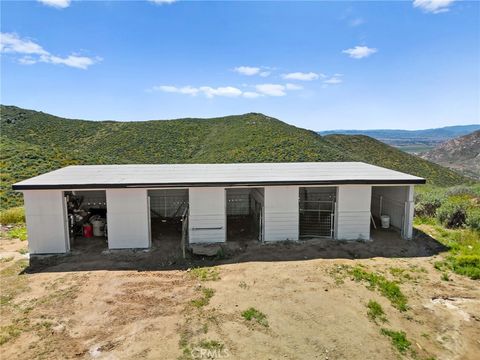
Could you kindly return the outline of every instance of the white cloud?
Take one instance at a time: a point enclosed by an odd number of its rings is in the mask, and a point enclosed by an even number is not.
[[[237,87],[231,86],[220,87],[202,86],[198,87],[188,86],[180,87],[172,85],[166,85],[154,86],[146,91],[150,92],[157,91],[171,93],[175,93],[193,96],[202,95],[206,96],[207,98],[222,97],[242,97],[250,99],[268,96],[278,97],[287,95],[287,91],[299,90],[303,89],[303,86],[290,83],[284,85],[280,84],[271,84],[243,85],[249,88],[254,88],[254,90],[243,91]]]
[[[369,56],[377,52],[377,49],[373,48],[370,48],[366,46],[356,46],[353,48],[348,49],[341,51],[344,53],[348,54],[351,58],[358,59],[364,58]]]
[[[234,71],[243,75],[250,76],[256,75],[260,73],[261,71],[262,70],[258,67],[243,66],[239,66],[234,68]]]
[[[276,84],[260,84],[255,86],[256,91],[261,94],[263,94],[269,96],[286,96],[286,91],[285,93],[286,88],[284,85]]]
[[[171,4],[177,1],[175,0],[147,0],[150,2],[161,5],[164,4]]]
[[[49,53],[39,45],[30,40],[26,39],[21,39],[17,34],[13,33],[0,33],[0,52],[11,53],[31,54],[40,55],[46,55]]]
[[[19,62],[20,63],[24,65],[32,65],[38,62],[37,60],[30,56],[24,56],[18,60]]]
[[[231,97],[237,97],[242,95],[242,91],[240,89],[231,86],[214,88],[209,86],[195,87],[190,86],[178,87],[170,85],[163,85],[159,86],[154,86],[151,90],[155,91],[159,91],[171,93],[177,93],[187,95],[195,96],[199,94],[202,94],[209,98],[212,98],[216,96]]]
[[[323,81],[324,84],[334,85],[342,83],[344,81],[338,76],[333,76]]]
[[[30,40],[20,38],[17,34],[11,33],[0,33],[0,52],[7,53],[27,55],[28,56],[22,56],[19,60],[20,63],[26,65],[31,65],[40,62],[55,64],[62,64],[71,67],[82,69],[86,69],[90,66],[102,60],[100,57],[92,58],[73,54],[66,57],[62,57],[54,55],[43,49],[43,47]]]
[[[283,78],[289,80],[293,80],[308,81],[315,80],[319,78],[319,74],[312,72],[305,73],[299,72],[294,72],[292,73],[283,74],[282,76]]]
[[[101,58],[91,58],[83,56],[70,55],[64,58],[52,55],[42,55],[39,61],[47,63],[56,64],[62,64],[71,67],[82,69],[86,69],[90,66],[102,60]]]
[[[37,0],[41,3],[47,6],[49,6],[57,8],[66,8],[70,6],[71,2],[71,0]]]
[[[178,87],[167,85],[163,85],[161,86],[154,86],[152,90],[156,91],[160,91],[172,93],[178,93],[183,94],[190,95],[194,96],[198,94],[200,90],[196,88],[189,86],[182,87]]]
[[[295,84],[289,83],[288,82],[285,86],[286,89],[289,90],[299,90],[303,89],[303,86]]]
[[[265,69],[270,69],[267,67],[258,67],[244,66],[234,67],[233,71],[243,75],[250,76],[258,75],[262,77],[268,77],[271,73],[271,72]]]
[[[206,86],[202,86],[204,87],[200,87],[200,91],[201,91],[209,98],[216,96],[232,97],[236,97],[242,95],[242,91],[240,89],[231,86],[214,88]]]
[[[243,95],[243,97],[248,98],[257,98],[262,96],[264,96],[256,92],[244,92]]]
[[[449,6],[456,0],[414,0],[413,2],[413,6],[417,8],[419,8],[426,12],[437,14],[439,13],[448,12],[449,10]]]

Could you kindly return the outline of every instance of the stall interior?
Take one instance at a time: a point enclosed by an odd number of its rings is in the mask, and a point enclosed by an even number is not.
[[[232,188],[226,190],[227,241],[248,241],[255,240],[262,241],[263,237],[263,222],[264,200],[264,188]]]
[[[403,238],[406,225],[406,201],[408,200],[409,186],[373,186],[372,189],[371,208],[371,212],[373,219],[372,225],[375,231],[395,231],[399,232]]]
[[[158,190],[149,190],[148,194],[150,206],[151,236],[152,245],[156,247],[166,248],[171,247],[176,249],[180,249],[180,244],[185,231],[184,223],[187,219],[188,215],[188,208],[189,200],[188,189],[160,189]]]
[[[66,202],[68,222],[70,245],[71,249],[92,249],[94,248],[103,249],[108,247],[107,238],[107,213],[106,192],[103,190],[93,190],[91,191],[68,191],[64,192]]]

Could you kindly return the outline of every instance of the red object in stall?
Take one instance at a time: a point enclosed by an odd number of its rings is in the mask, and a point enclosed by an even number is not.
[[[93,237],[93,226],[90,224],[84,224],[83,227],[83,235],[85,238],[89,238]]]

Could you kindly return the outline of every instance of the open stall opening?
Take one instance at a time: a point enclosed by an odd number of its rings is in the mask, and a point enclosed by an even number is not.
[[[299,237],[305,239],[323,237],[334,238],[334,223],[336,196],[336,187],[299,187]]]
[[[186,231],[186,222],[188,219],[188,210],[189,200],[188,189],[161,189],[157,190],[149,190],[148,192],[150,211],[151,235],[152,245],[158,248],[173,249],[180,249],[182,244],[182,240],[185,241]]]
[[[226,190],[226,203],[227,226],[227,241],[249,241],[254,240],[263,241],[263,235],[264,188],[232,188]]]
[[[407,225],[406,222],[406,203],[408,199],[409,190],[409,186],[372,186],[371,212],[376,229],[376,231],[396,231],[400,233],[403,238],[404,235],[404,231]]]
[[[99,250],[101,251],[108,248],[107,235],[107,211],[106,192],[103,190],[93,190],[91,191],[68,191],[64,192],[68,222],[68,231],[70,244],[70,248],[76,250],[87,250],[92,251]]]

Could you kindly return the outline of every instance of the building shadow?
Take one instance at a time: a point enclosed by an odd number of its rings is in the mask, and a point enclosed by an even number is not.
[[[99,270],[116,271],[131,270],[135,271],[180,270],[197,267],[246,262],[295,261],[317,259],[363,259],[379,257],[390,258],[404,258],[429,257],[447,251],[447,247],[420,230],[414,229],[414,234],[412,240],[403,240],[398,232],[391,230],[372,230],[370,241],[343,241],[328,239],[314,239],[296,242],[262,243],[254,241],[244,241],[240,243],[227,242],[215,256],[197,256],[188,254],[187,259],[183,258],[181,250],[168,252],[161,246],[146,250],[75,251],[67,255],[37,256],[31,256],[29,268],[24,269],[26,273],[52,272],[95,271]]]

